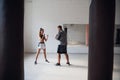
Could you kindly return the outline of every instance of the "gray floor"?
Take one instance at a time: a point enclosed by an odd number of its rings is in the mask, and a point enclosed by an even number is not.
[[[31,53],[26,53],[24,57],[24,62],[25,76],[25,80],[87,80],[88,64],[88,54],[84,53],[85,54],[77,54],[79,53],[75,54],[73,53],[69,54],[70,58],[70,61],[72,65],[70,66],[69,66],[65,64],[66,62],[64,55],[62,55],[61,65],[62,65],[61,67],[57,66],[55,66],[55,64],[57,60],[57,55],[54,53],[48,53],[48,59],[50,62],[51,63],[47,63],[44,61],[43,54],[40,55],[38,60],[38,64],[36,65],[34,65],[35,54]],[[113,80],[120,80],[120,55],[115,55],[114,58],[114,65]]]

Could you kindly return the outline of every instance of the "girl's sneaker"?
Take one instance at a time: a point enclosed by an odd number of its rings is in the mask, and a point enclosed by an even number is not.
[[[37,64],[37,61],[35,61],[34,64]]]
[[[46,59],[45,61],[49,63],[51,63]]]

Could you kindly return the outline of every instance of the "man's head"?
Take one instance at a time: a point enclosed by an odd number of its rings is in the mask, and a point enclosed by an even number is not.
[[[58,28],[58,32],[59,31],[63,30],[61,25],[60,25],[56,28]]]

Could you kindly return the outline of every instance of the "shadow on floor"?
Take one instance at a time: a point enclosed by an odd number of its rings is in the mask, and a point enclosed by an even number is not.
[[[61,65],[61,67],[65,67],[74,68],[88,68],[88,66],[80,65],[70,64],[72,65],[67,66],[69,65]]]

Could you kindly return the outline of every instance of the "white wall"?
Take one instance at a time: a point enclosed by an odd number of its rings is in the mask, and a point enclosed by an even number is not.
[[[32,36],[32,32],[33,34],[32,29],[32,1],[28,0],[25,0],[24,13],[24,50],[25,52],[29,52],[33,51],[33,50],[32,46],[33,47],[32,43],[33,45]]]
[[[115,20],[115,24],[120,24],[120,0],[116,0],[116,13]],[[120,54],[120,47],[115,47],[114,50],[114,52]],[[115,31],[115,35],[114,38],[115,36],[114,41],[116,38],[116,28]]]
[[[45,29],[46,34],[49,34],[49,39],[47,43],[46,42],[47,48],[47,52],[56,52],[57,48],[57,46],[59,42],[54,39],[55,36],[57,32],[57,25],[61,24],[88,24],[89,20],[89,8],[90,0],[25,0],[25,8],[24,31],[24,52],[36,52],[37,45],[39,40],[38,37],[38,32],[40,27],[46,28]],[[86,52],[86,53],[88,52],[88,48],[79,46],[73,46],[75,47],[68,46],[68,52],[75,53],[77,53],[82,52],[82,53]],[[115,22],[116,24],[120,24],[120,0],[116,0],[116,17]],[[116,48],[115,51],[119,52],[119,51],[118,47],[116,51]]]
[[[85,32],[86,26],[86,24],[64,24],[65,27],[67,27],[67,35],[68,45],[72,45],[70,44],[75,45],[81,45],[79,44],[84,45],[85,45],[86,36],[85,38],[86,34],[85,36],[86,30]]]
[[[120,0],[116,0],[116,11],[115,22],[116,24],[120,24]]]
[[[38,40],[39,42],[38,36],[38,32],[40,27],[43,27],[45,30],[46,34],[49,34],[49,39],[47,43],[46,44],[47,48],[47,52],[56,52],[57,48],[57,46],[59,42],[54,39],[56,38],[54,38],[57,32],[57,26],[60,24],[88,24],[89,12],[89,0],[30,0],[26,0],[25,3],[25,17],[24,34],[24,51],[27,52],[34,52],[36,51]],[[70,51],[69,47],[68,49],[68,53]]]

